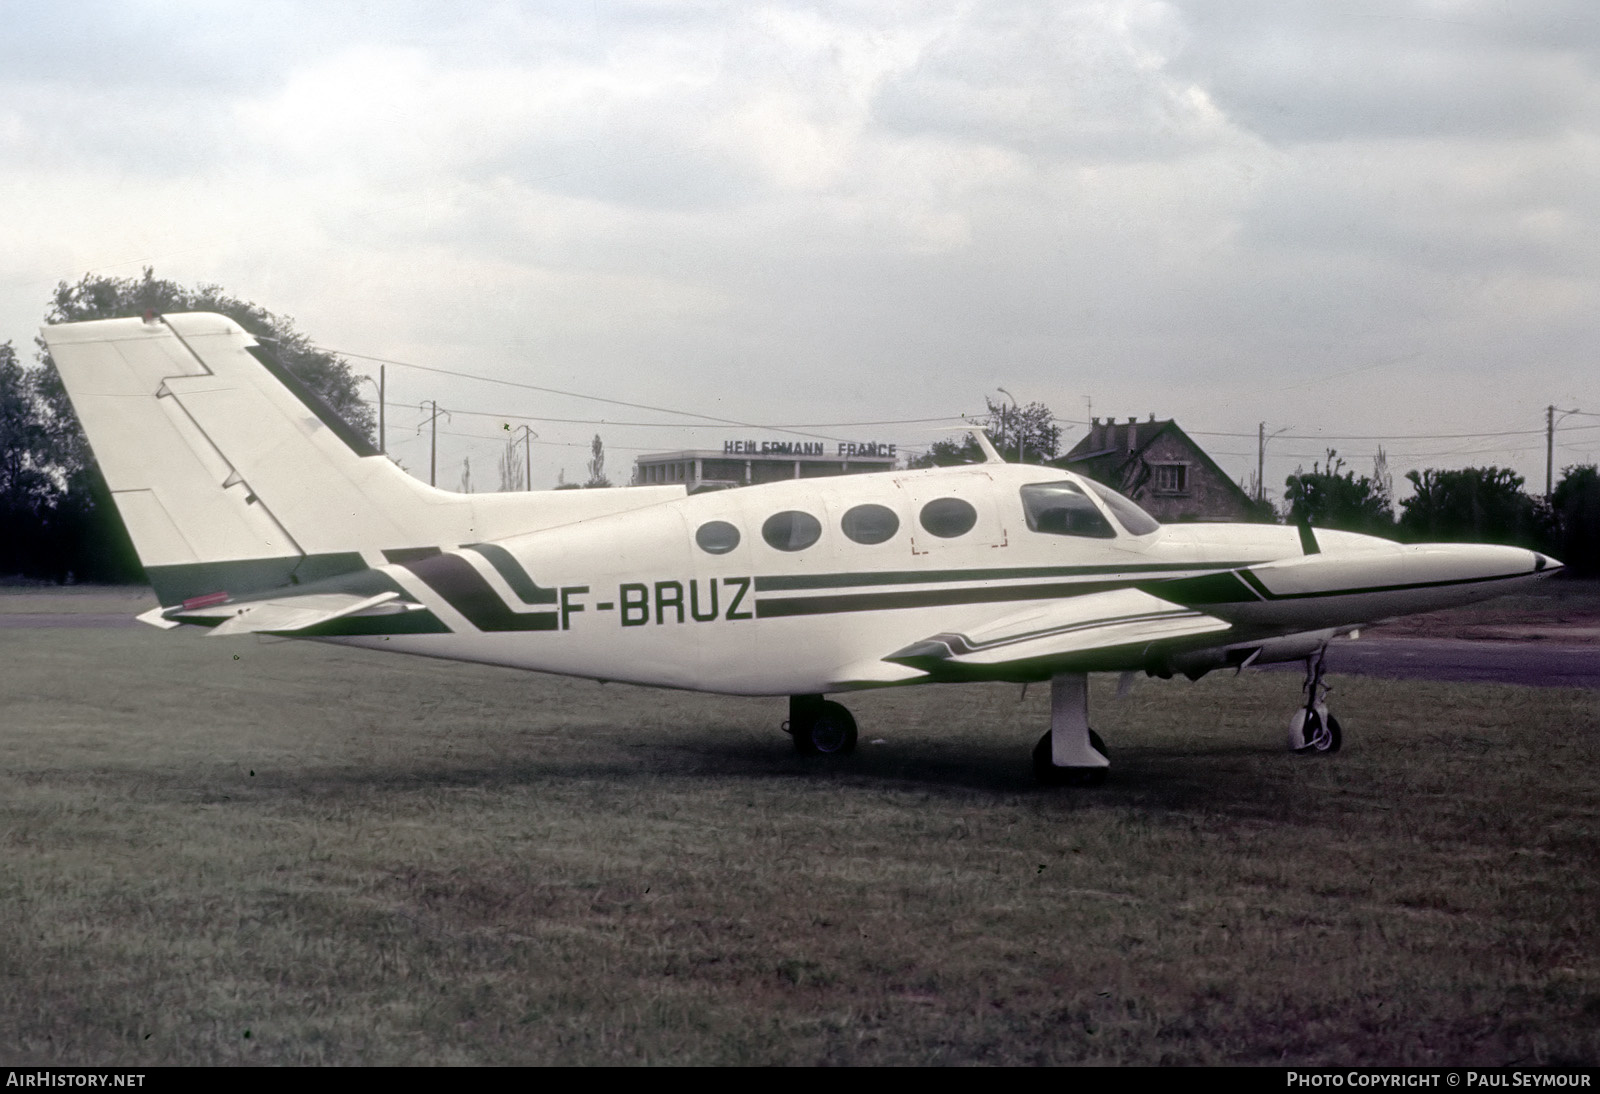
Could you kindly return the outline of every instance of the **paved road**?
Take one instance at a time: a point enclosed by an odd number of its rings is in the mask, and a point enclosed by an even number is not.
[[[1363,638],[1356,641],[1338,641],[1329,648],[1329,672],[1383,677],[1510,683],[1527,685],[1600,689],[1600,645],[1568,645],[1545,641],[1529,642],[1410,638]]]
[[[83,628],[107,628],[144,627],[132,614],[60,613],[0,613],[0,629]]]

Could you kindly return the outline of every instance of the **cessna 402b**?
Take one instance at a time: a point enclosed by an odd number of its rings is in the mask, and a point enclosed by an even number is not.
[[[219,636],[255,632],[662,687],[790,697],[788,730],[802,753],[849,753],[857,740],[854,719],[827,692],[944,681],[1051,681],[1051,724],[1032,754],[1044,782],[1090,784],[1103,779],[1109,759],[1088,722],[1087,673],[1142,671],[1162,677],[1302,659],[1307,667],[1304,701],[1291,720],[1291,747],[1328,753],[1340,746],[1340,724],[1326,709],[1321,660],[1329,641],[1379,619],[1490,598],[1557,571],[1560,563],[1529,550],[1487,545],[1408,545],[1344,532],[1246,524],[1160,525],[1124,496],[1066,471],[1004,463],[984,441],[988,462],[963,467],[786,481],[688,497],[681,486],[473,495],[440,491],[417,482],[327,410],[238,325],[218,315],[196,313],[66,324],[42,332],[162,606],[140,617],[160,627],[196,624]]]

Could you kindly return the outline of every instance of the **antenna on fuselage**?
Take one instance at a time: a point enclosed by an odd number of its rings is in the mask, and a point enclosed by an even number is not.
[[[983,430],[975,430],[972,434],[977,444],[985,455],[985,463],[1005,463]]]

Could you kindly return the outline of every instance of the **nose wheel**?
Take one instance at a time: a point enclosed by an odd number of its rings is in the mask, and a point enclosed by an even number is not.
[[[1292,715],[1289,727],[1289,746],[1292,751],[1303,754],[1337,752],[1342,744],[1342,730],[1339,722],[1327,709],[1326,697],[1333,690],[1324,680],[1324,666],[1327,647],[1325,644],[1314,654],[1306,659],[1306,675],[1303,687],[1305,704]]]

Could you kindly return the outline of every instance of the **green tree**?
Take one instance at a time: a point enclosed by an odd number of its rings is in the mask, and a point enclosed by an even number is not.
[[[1557,531],[1552,546],[1560,558],[1575,575],[1594,576],[1600,573],[1600,473],[1595,464],[1567,467],[1552,494],[1552,514]]]
[[[1523,490],[1524,478],[1509,469],[1494,467],[1412,471],[1406,474],[1415,492],[1401,503],[1400,531],[1411,541],[1474,542],[1509,543],[1531,547],[1548,537],[1538,506]]]
[[[0,345],[0,530],[0,573],[34,573],[40,554],[40,531],[53,505],[59,489],[45,467],[46,436],[39,415],[32,379],[19,360],[10,342]]]
[[[1044,404],[1036,402],[1024,406],[1002,405],[986,397],[987,413],[982,420],[983,431],[1004,460],[1016,463],[1020,439],[1023,463],[1042,463],[1059,454],[1060,430],[1051,411]],[[926,453],[907,462],[911,468],[960,465],[981,462],[986,458],[970,432],[958,438],[935,441]]]
[[[1286,515],[1290,523],[1387,536],[1394,533],[1394,515],[1380,483],[1345,469],[1344,462],[1333,449],[1328,449],[1326,469],[1318,462],[1309,473],[1300,468],[1286,479]]]
[[[87,275],[76,284],[58,283],[45,319],[50,324],[175,312],[205,311],[227,315],[272,350],[279,362],[328,404],[345,421],[375,445],[376,413],[365,401],[359,387],[360,379],[342,357],[316,348],[290,317],[277,315],[256,304],[227,294],[219,285],[204,284],[191,288],[157,277],[149,266],[138,279]],[[77,424],[63,398],[59,410],[62,419]],[[55,370],[46,353],[41,350],[41,360],[52,377]]]
[[[986,396],[987,414],[984,430],[1003,457],[1009,461],[1025,463],[1042,463],[1055,457],[1059,452],[1060,430],[1050,409],[1042,403],[1034,402],[1023,406],[998,404]]]
[[[0,412],[28,422],[26,430],[8,420],[0,441],[0,463],[32,472],[30,488],[45,495],[34,503],[27,521],[15,526],[7,513],[9,539],[25,542],[30,563],[20,568],[34,576],[117,581],[138,580],[141,569],[51,358],[40,342],[37,368],[26,370],[20,386],[30,406],[27,416],[11,408]],[[371,439],[376,415],[360,396],[357,377],[343,359],[315,348],[290,319],[229,295],[215,284],[189,288],[156,277],[148,267],[139,278],[122,278],[88,275],[75,284],[60,283],[52,295],[44,320],[50,324],[184,311],[213,311],[229,316],[269,347],[280,362],[359,432]],[[15,376],[0,377],[9,393],[19,389]]]
[[[983,461],[985,456],[971,435],[968,434],[959,439],[944,439],[933,442],[926,453],[912,458],[908,461],[908,467],[913,469],[935,467],[959,466]]]

